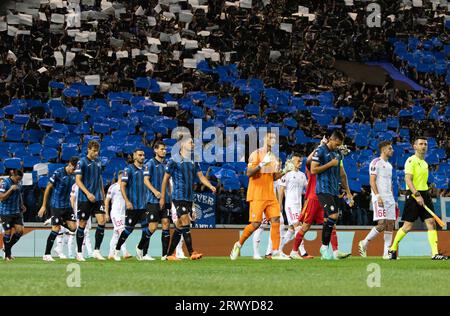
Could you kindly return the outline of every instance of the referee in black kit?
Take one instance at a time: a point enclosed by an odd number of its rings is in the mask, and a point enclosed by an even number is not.
[[[428,148],[428,144],[426,138],[422,137],[418,137],[414,142],[414,146],[415,154],[408,158],[405,164],[405,176],[406,188],[408,192],[402,217],[404,224],[398,231],[391,247],[388,252],[390,260],[396,260],[399,243],[413,227],[414,222],[419,218],[425,223],[428,231],[428,240],[431,248],[432,260],[448,260],[447,256],[439,254],[438,249],[438,235],[436,229],[436,223],[432,215],[425,210],[424,205],[428,206],[434,212],[434,206],[430,195],[428,191],[428,165],[424,158]]]

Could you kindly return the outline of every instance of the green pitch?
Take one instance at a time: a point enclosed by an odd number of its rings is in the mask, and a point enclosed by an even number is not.
[[[402,258],[395,262],[383,260],[379,258],[352,258],[340,261],[322,261],[317,258],[311,260],[271,261],[267,260],[255,261],[249,258],[240,258],[234,261],[221,257],[207,257],[198,261],[164,262],[159,260],[151,262],[139,262],[134,259],[118,262],[107,261],[101,262],[90,260],[79,264],[79,269],[75,260],[59,260],[53,263],[48,263],[36,258],[19,258],[12,262],[0,262],[0,295],[192,295],[283,295],[447,295],[450,291],[450,261],[432,261],[428,258]],[[79,282],[80,287],[68,287]]]

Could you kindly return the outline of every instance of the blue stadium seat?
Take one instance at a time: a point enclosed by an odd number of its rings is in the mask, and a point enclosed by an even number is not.
[[[365,147],[369,145],[369,141],[367,135],[361,134],[357,134],[354,141],[355,141],[355,145],[358,147]]]
[[[8,158],[4,160],[4,167],[7,169],[21,169],[22,167],[21,162],[22,164],[22,160],[19,158]]]
[[[45,134],[45,131],[38,130],[34,129],[29,129],[31,130],[25,130],[23,133],[23,140],[24,142],[33,143],[40,143]]]
[[[49,181],[49,177],[47,176],[43,176],[39,178],[38,183],[38,187],[42,189],[45,189]]]
[[[95,133],[104,134],[105,134],[109,133],[110,129],[108,124],[96,123],[93,124],[93,129]]]
[[[0,174],[4,174],[5,172],[5,167],[3,162],[1,160],[0,163]]]
[[[48,166],[48,175],[51,176],[52,176],[54,172],[58,169],[65,166],[63,165],[65,164],[57,163],[49,163]]]
[[[17,142],[21,142],[22,140],[22,131],[17,129],[8,129],[7,131],[6,129],[5,136],[6,134],[5,140],[8,141]]]
[[[73,156],[79,156],[80,154],[77,148],[78,147],[68,146],[64,146],[63,144],[61,151],[61,160],[65,162],[69,161]],[[102,149],[102,155],[104,155],[104,151]]]
[[[39,156],[42,149],[42,145],[39,143],[33,143],[28,146],[28,152],[32,155],[34,155]]]
[[[23,125],[27,124],[30,118],[30,115],[28,114],[15,114],[14,117],[13,122],[16,124]]]
[[[33,168],[33,166],[39,163],[40,163],[40,158],[35,156],[28,156],[23,158],[23,167],[26,168]]]
[[[42,160],[47,161],[55,159],[59,158],[58,157],[58,150],[54,148],[50,147],[44,147],[41,153]]]

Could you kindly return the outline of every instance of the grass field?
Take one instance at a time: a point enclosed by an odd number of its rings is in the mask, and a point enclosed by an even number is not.
[[[208,257],[198,261],[166,262],[159,261],[147,262],[139,262],[134,259],[118,262],[107,261],[101,262],[90,260],[79,264],[80,278],[81,287],[69,287],[67,281],[72,282],[77,280],[74,270],[67,272],[68,264],[78,264],[75,260],[59,260],[53,263],[44,262],[38,258],[19,258],[12,262],[0,262],[0,295],[7,295],[194,295],[237,295],[242,296],[285,295],[448,295],[450,291],[450,261],[432,261],[428,258],[403,258],[395,262],[383,260],[379,258],[352,258],[340,261],[322,261],[318,259],[301,261],[271,261],[267,260],[255,261],[249,258],[239,258],[235,262],[223,257]],[[379,265],[379,279],[371,268],[372,262]],[[380,287],[368,287],[368,280],[373,283],[380,279]]]

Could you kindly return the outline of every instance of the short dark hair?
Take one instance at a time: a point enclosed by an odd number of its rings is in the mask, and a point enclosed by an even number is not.
[[[387,146],[392,145],[392,142],[390,141],[381,141],[378,145],[378,146],[380,153],[382,149]]]
[[[159,140],[157,140],[153,145],[153,149],[157,149],[161,146],[166,146],[166,145],[163,141]]]
[[[98,149],[100,148],[100,144],[96,141],[94,140],[90,140],[92,141],[89,141],[88,145],[88,149],[95,148],[93,149]]]
[[[300,157],[302,157],[300,153],[296,152],[293,152],[291,156],[291,158],[296,157],[302,158]]]
[[[415,144],[416,144],[418,140],[423,140],[428,141],[428,138],[424,136],[417,136],[416,138],[415,136],[414,143]]]
[[[74,156],[70,158],[69,163],[70,165],[75,166],[76,166],[79,160],[79,157],[75,156]]]
[[[342,131],[338,130],[334,130],[332,134],[331,133],[331,137],[335,138],[339,140],[343,141],[345,137]]]
[[[139,151],[145,152],[144,151],[142,148],[139,147],[137,148],[133,151],[133,154]]]
[[[13,169],[12,171],[11,169],[12,176],[16,176],[23,177],[23,171],[19,169]]]

